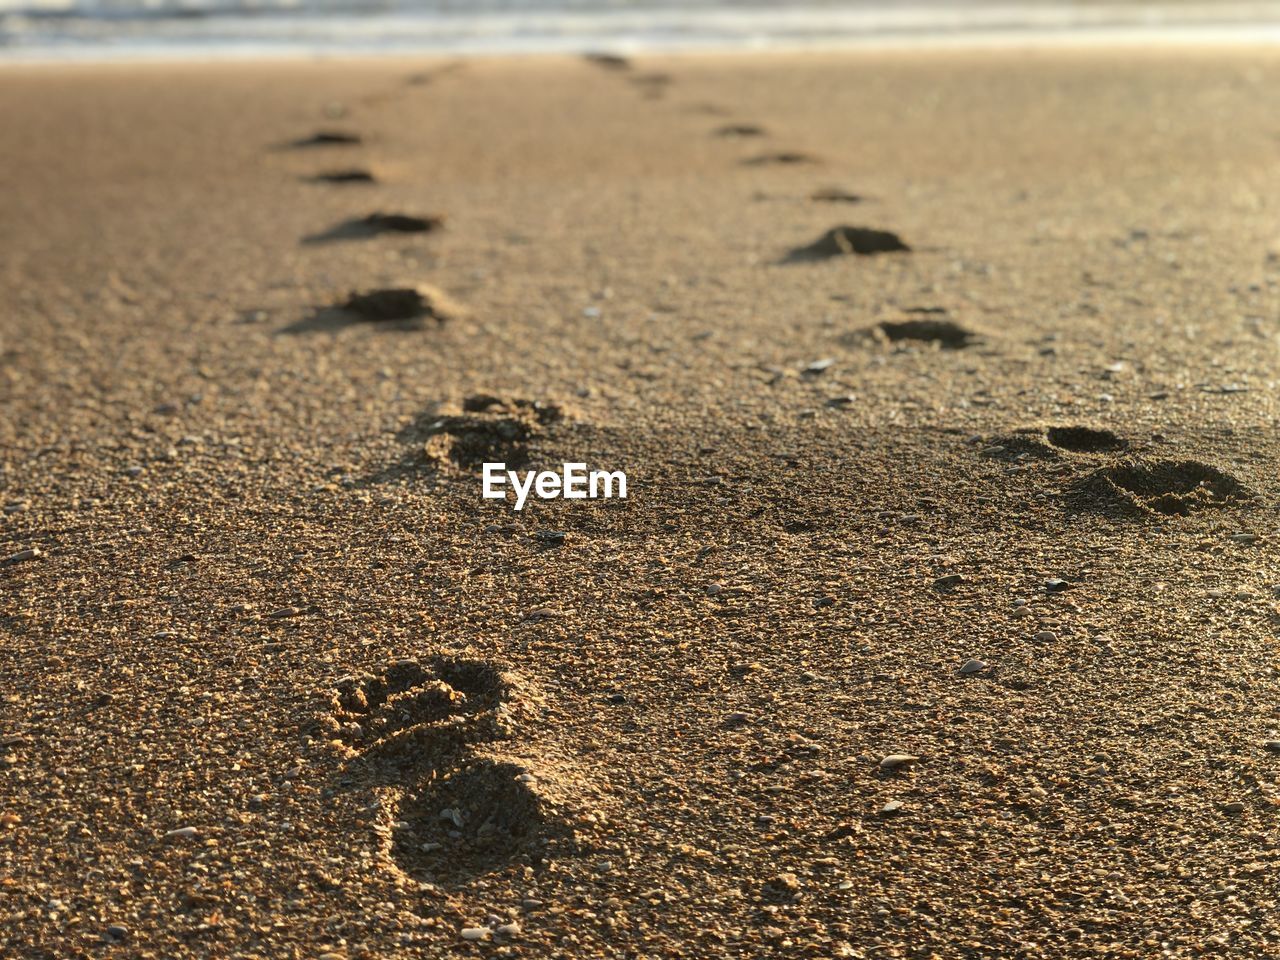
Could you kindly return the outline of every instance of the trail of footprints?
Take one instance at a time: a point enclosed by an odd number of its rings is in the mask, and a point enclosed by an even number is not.
[[[525,750],[531,746],[527,731],[536,716],[534,691],[517,677],[486,661],[440,656],[427,663],[412,659],[396,661],[373,673],[340,680],[325,710],[316,719],[317,730],[347,758],[344,772],[386,796],[374,828],[387,863],[418,879],[451,885],[498,870],[514,862],[535,863],[557,851],[569,839],[579,810],[576,793],[545,754],[534,763],[499,750],[502,745],[518,742]]]
[[[352,291],[345,300],[321,310],[321,314],[346,314],[354,320],[381,323],[435,319],[440,325],[464,312],[436,289],[407,284],[401,287]],[[792,249],[780,262],[793,263],[841,257],[910,252],[912,248],[892,232],[867,227],[846,225],[832,228],[815,241]],[[302,238],[302,244],[318,244],[367,238],[390,233],[429,233],[443,226],[443,216],[377,212],[344,220],[326,230]],[[674,79],[666,73],[637,73],[628,58],[606,53],[586,54],[587,62],[622,75],[648,99],[661,98]],[[347,148],[363,145],[362,135],[345,130],[323,129],[284,145],[292,149]],[[303,178],[312,182],[334,185],[377,184],[380,178],[369,167],[353,166],[321,171]],[[745,158],[742,163],[749,166],[817,164],[817,158],[797,150],[779,150]],[[765,129],[753,123],[730,123],[713,130],[715,137],[734,139],[766,137]],[[837,188],[825,188],[811,194],[812,201],[857,203],[862,197]],[[292,324],[288,332],[308,332],[318,329],[338,329],[340,322]],[[432,76],[415,75],[407,80],[411,86],[428,82]]]

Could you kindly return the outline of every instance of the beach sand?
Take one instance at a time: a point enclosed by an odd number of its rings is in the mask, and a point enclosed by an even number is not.
[[[617,65],[575,58],[7,68],[0,75],[0,745],[0,954],[7,957],[391,958],[443,956],[1260,957],[1280,943],[1280,799],[1276,425],[1280,54],[1255,50],[1044,50],[643,57]],[[628,474],[627,500],[481,501],[479,463],[548,468],[573,460]],[[427,284],[438,318],[370,323],[340,308],[354,292]],[[412,233],[363,222],[372,213],[433,217]],[[362,142],[295,145],[319,132],[354,134]],[[315,179],[355,170],[373,182]]]

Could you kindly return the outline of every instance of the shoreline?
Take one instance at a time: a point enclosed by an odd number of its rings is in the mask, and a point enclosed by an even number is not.
[[[1246,23],[1084,28],[984,30],[855,36],[830,40],[770,42],[766,45],[705,42],[642,44],[623,42],[547,44],[536,48],[482,44],[443,47],[438,45],[348,45],[337,47],[276,44],[230,44],[216,48],[201,43],[165,45],[127,44],[109,49],[90,45],[65,48],[0,48],[0,68],[19,66],[107,66],[281,62],[337,62],[408,58],[500,59],[527,60],[605,52],[634,57],[782,56],[806,53],[886,52],[1084,50],[1150,49],[1154,51],[1197,47],[1270,50],[1280,47],[1280,21]]]

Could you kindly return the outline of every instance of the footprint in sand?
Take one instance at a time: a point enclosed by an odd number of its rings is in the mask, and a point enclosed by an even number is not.
[[[1254,500],[1254,495],[1232,475],[1213,466],[1192,460],[1154,460],[1128,459],[1100,468],[1078,481],[1069,497],[1079,508],[1095,512],[1116,513],[1131,516],[1185,516],[1205,510],[1241,507]]]
[[[425,321],[434,320],[438,328],[447,322],[466,316],[466,311],[441,290],[424,284],[351,293],[342,303],[316,310],[313,314],[284,328],[280,332],[288,334],[312,333],[325,331],[334,332],[351,325],[369,323],[401,330],[422,330]]]
[[[566,411],[556,403],[479,394],[465,398],[460,408],[434,405],[397,432],[396,438],[406,449],[398,460],[367,476],[363,482],[368,485],[415,480],[422,477],[448,477],[459,472],[476,473],[487,462],[504,462],[509,469],[524,469],[541,458],[540,444],[554,438],[567,419]]]
[[[441,418],[429,425],[425,451],[429,459],[442,464],[468,470],[476,469],[486,462],[503,462],[510,469],[522,469],[530,462],[530,444],[544,436],[546,428],[563,420],[565,411],[558,404],[520,399],[504,399],[488,395],[474,395],[463,400],[463,414]]]
[[[324,130],[291,142],[288,146],[300,149],[315,147],[359,145],[363,142],[359,135],[352,133],[338,131]]]
[[[625,57],[615,54],[595,52],[584,54],[583,59],[589,63],[605,69],[617,71],[627,70],[631,68],[631,62]]]
[[[912,248],[893,232],[858,226],[838,226],[827,231],[812,243],[791,250],[784,259],[785,263],[810,262],[855,255],[864,256],[898,252],[910,252]]]
[[[439,289],[425,285],[416,285],[352,293],[338,308],[361,321],[368,322],[403,321],[427,319],[435,320],[440,325],[461,315],[463,310]]]
[[[376,177],[370,170],[359,168],[346,169],[324,172],[304,178],[309,182],[335,184],[364,184],[378,182]]]
[[[315,729],[348,759],[343,771],[347,782],[382,794],[374,827],[387,863],[418,879],[455,885],[517,863],[538,863],[570,836],[578,812],[574,788],[545,753],[531,759],[498,751],[500,745],[518,742],[525,751],[531,746],[528,733],[536,717],[537,696],[522,680],[486,661],[441,656],[425,664],[413,659],[393,662],[375,673],[341,680],[324,711],[316,718]]]
[[[1046,432],[1046,438],[1050,446],[1075,453],[1097,454],[1115,452],[1125,449],[1129,446],[1129,442],[1110,430],[1093,428],[1085,426],[1073,425],[1049,427]]]
[[[762,127],[752,124],[728,124],[717,128],[714,132],[714,136],[725,138],[745,138],[766,136],[766,132]]]
[[[815,156],[797,151],[786,151],[757,155],[743,160],[742,164],[750,166],[785,165],[795,165],[814,164],[820,162]]]
[[[414,215],[376,212],[367,216],[350,219],[337,224],[325,231],[307,236],[302,241],[307,244],[318,244],[368,238],[388,233],[424,233],[437,231],[443,227],[445,219],[442,215],[418,216]]]
[[[872,332],[890,343],[913,342],[920,342],[938,345],[941,349],[950,350],[963,349],[973,344],[978,338],[973,332],[949,319],[910,319],[899,321],[885,321],[874,327]]]
[[[1036,460],[1058,460],[1063,451],[1076,454],[1102,454],[1128,449],[1129,442],[1109,430],[1073,425],[1069,426],[1052,426],[1045,429],[1027,428],[1008,435],[991,438],[985,443],[980,452],[983,457],[1021,462]]]
[[[843,203],[852,204],[862,202],[865,198],[860,195],[835,187],[827,187],[818,189],[811,193],[809,199],[814,202],[831,203]]]

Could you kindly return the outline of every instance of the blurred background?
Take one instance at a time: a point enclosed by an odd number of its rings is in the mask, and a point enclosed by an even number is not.
[[[965,42],[1017,42],[1028,38],[1084,42],[1275,41],[1280,37],[1280,0],[1206,2],[1191,0],[1065,2],[1061,0],[914,0],[905,3],[868,0],[0,0],[0,60],[98,59],[188,56],[216,57],[394,52],[488,53],[730,49]]]

